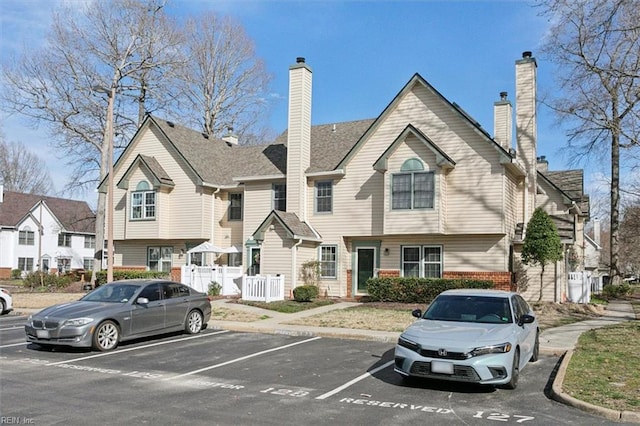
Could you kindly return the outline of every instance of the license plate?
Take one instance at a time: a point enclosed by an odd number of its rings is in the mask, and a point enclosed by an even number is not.
[[[48,330],[36,330],[36,334],[37,338],[49,339],[50,338],[50,334]]]
[[[454,373],[454,367],[452,363],[439,361],[432,361],[431,364],[431,371],[434,373],[444,374],[448,374],[450,375]]]

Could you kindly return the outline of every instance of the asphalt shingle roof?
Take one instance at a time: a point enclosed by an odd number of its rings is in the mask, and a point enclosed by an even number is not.
[[[19,223],[38,202],[43,201],[60,222],[66,232],[95,233],[95,214],[86,202],[82,201],[8,191],[4,191],[3,201],[0,204],[0,226],[13,227],[17,226]]]
[[[286,174],[287,147],[286,149],[287,131],[283,132],[272,144],[247,146],[230,144],[220,139],[208,137],[197,131],[157,118],[152,118],[155,122],[205,182],[220,185],[234,184],[233,177],[264,176]],[[370,119],[323,125],[314,125],[311,129],[311,139],[310,166],[308,172],[330,171],[334,169],[374,121]]]

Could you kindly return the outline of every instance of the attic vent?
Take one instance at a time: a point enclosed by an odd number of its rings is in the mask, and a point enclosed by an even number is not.
[[[172,127],[175,127],[175,124],[173,122],[169,121],[167,121],[167,123],[170,127],[174,128]]]
[[[209,135],[208,134],[203,132],[202,135],[205,139],[209,139]]]

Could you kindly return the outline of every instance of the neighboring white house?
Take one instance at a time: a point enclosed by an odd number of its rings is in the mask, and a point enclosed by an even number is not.
[[[164,270],[178,277],[190,249],[206,241],[223,249],[238,246],[240,253],[220,255],[215,261],[241,267],[246,275],[283,275],[286,295],[302,283],[302,265],[319,261],[321,294],[338,297],[359,297],[367,294],[366,280],[375,276],[407,276],[482,279],[493,280],[498,288],[512,289],[514,262],[522,249],[526,224],[537,206],[549,212],[559,229],[565,251],[574,246],[582,257],[584,223],[589,220],[589,198],[583,193],[582,170],[549,171],[544,157],[537,157],[536,62],[529,51],[516,61],[515,112],[505,91],[494,104],[494,137],[457,105],[448,100],[421,76],[415,73],[376,118],[312,126],[312,70],[301,57],[290,68],[288,129],[270,145],[242,146],[233,136],[219,139],[156,117],[148,116],[114,165],[114,210],[106,213],[114,216],[115,266]],[[565,259],[545,268],[542,299],[561,301],[567,294],[567,270]],[[532,278],[525,297],[536,300],[541,292],[538,269],[529,267]],[[106,178],[98,189],[107,192]]]
[[[38,270],[53,273],[81,269],[92,270],[95,247],[95,215],[86,202],[38,195],[4,191],[0,184],[0,278],[9,278],[13,269],[19,269],[25,273]]]

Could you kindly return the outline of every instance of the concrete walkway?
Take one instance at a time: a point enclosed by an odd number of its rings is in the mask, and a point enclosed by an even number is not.
[[[612,420],[636,423],[640,423],[640,412],[618,411],[592,405],[576,399],[563,392],[562,385],[566,370],[580,335],[586,331],[611,325],[624,321],[637,320],[632,305],[626,301],[613,301],[608,304],[603,316],[596,319],[583,321],[545,330],[540,334],[540,353],[561,356],[561,363],[553,383],[551,392],[553,399],[574,407]],[[211,320],[208,324],[209,328],[238,331],[305,336],[320,336],[338,338],[373,340],[395,344],[400,334],[399,332],[391,332],[284,324],[310,316],[316,315],[339,309],[343,309],[359,305],[353,302],[343,302],[294,313],[286,314],[231,302],[223,299],[212,302],[212,307],[224,308],[249,312],[266,318],[251,322]]]

